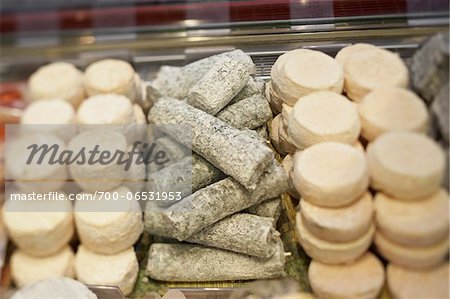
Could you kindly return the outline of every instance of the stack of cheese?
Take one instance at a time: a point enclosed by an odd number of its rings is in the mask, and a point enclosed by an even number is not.
[[[5,220],[10,237],[19,248],[12,256],[12,272],[16,285],[20,287],[45,278],[59,276],[77,277],[81,281],[88,284],[109,285],[119,286],[125,295],[131,294],[138,274],[138,262],[133,246],[143,231],[142,211],[136,201],[121,200],[113,208],[110,202],[90,201],[76,201],[73,214],[71,200],[54,202],[38,202],[39,206],[34,207],[32,202],[25,207],[34,212],[5,212]],[[54,63],[41,67],[29,79],[29,97],[31,101],[21,118],[22,130],[35,134],[26,134],[17,141],[17,153],[23,152],[24,144],[44,142],[40,139],[44,136],[47,144],[59,144],[64,149],[68,148],[76,153],[84,147],[92,148],[96,145],[102,150],[126,152],[135,140],[142,138],[143,130],[138,125],[146,124],[145,116],[141,107],[134,103],[142,101],[141,82],[129,63],[118,60],[108,59],[92,63],[84,74],[69,63]],[[116,193],[122,199],[128,198],[128,192],[141,191],[146,177],[145,164],[133,164],[128,172],[119,164],[98,165],[80,164],[62,165],[42,165],[30,171],[10,164],[10,173],[21,178],[54,182],[30,185],[27,180],[14,182],[24,191],[44,192],[61,190],[69,177],[85,192],[105,191]],[[74,222],[82,244],[75,255],[67,244],[74,234]],[[107,125],[101,130],[90,130],[89,125]],[[74,125],[82,126],[79,135]],[[111,129],[109,125],[118,126]]]

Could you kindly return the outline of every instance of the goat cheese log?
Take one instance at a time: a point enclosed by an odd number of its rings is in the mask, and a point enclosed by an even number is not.
[[[444,153],[437,143],[428,137],[419,133],[404,131],[392,131],[382,135],[367,147],[367,158],[371,179],[372,187],[400,199],[410,200],[419,199],[430,195],[438,190],[443,180],[445,166]]]
[[[385,278],[383,265],[372,253],[367,253],[352,264],[330,265],[313,260],[310,265],[308,272],[308,277],[314,294],[319,298],[331,298],[342,299],[346,298],[363,299],[376,299],[383,287]]]
[[[41,67],[35,72],[31,76],[28,82],[30,101],[57,99],[62,99],[77,108],[84,99],[86,95],[83,83],[83,73],[70,63],[62,62],[56,62]]]
[[[83,284],[75,280],[68,278],[53,278],[44,280],[31,285],[20,290],[13,295],[11,299],[64,299],[68,298],[87,299],[98,299],[98,297]]]
[[[250,129],[254,129],[263,125],[272,118],[272,113],[268,102],[263,96],[258,94],[259,95],[254,95],[239,101],[231,105],[229,105],[223,109],[217,114],[217,118],[232,126],[236,127],[238,129],[242,129],[246,128]]]
[[[284,267],[285,262],[283,245],[279,242],[276,252],[268,259],[258,258],[223,250],[206,247],[200,245],[180,244],[168,244],[156,243],[151,245],[149,252],[148,262],[146,270],[150,278],[161,281],[171,281],[169,282],[184,281],[198,282],[205,281],[221,281],[244,280],[279,278],[285,276]]]
[[[119,287],[125,296],[128,296],[133,290],[138,275],[139,265],[133,246],[113,255],[104,255],[93,252],[80,245],[75,258],[75,268],[78,280],[84,283],[92,285],[106,285]]]
[[[191,156],[186,157],[180,161],[170,165],[154,173],[148,175],[147,182],[147,187],[148,191],[159,192],[181,192],[181,198],[185,198],[198,190],[225,178],[224,174],[210,163],[195,153]],[[163,200],[155,202],[159,207],[167,207],[177,202],[176,201],[170,200]]]
[[[428,111],[423,101],[415,94],[407,89],[392,87],[390,88],[381,88],[373,91],[366,95],[358,105],[358,110],[362,127],[362,136],[368,141],[373,141],[380,135],[386,132],[396,130],[406,130],[421,133],[426,133],[428,125]]]
[[[183,102],[175,99],[166,98],[157,102],[149,112],[149,121],[158,124],[168,124],[172,126],[162,126],[161,129],[186,146],[192,145],[192,149],[218,168],[226,174],[231,176],[248,189],[254,189],[263,172],[265,171],[273,159],[273,152],[264,144],[259,141],[254,139],[245,132],[239,130],[210,115]],[[186,134],[186,129],[191,129],[192,134]]]
[[[101,94],[111,94],[124,95],[132,101],[134,102],[139,99],[141,86],[139,78],[134,71],[132,66],[126,61],[114,59],[105,59],[93,63],[89,65],[85,72],[84,85],[85,83],[86,90],[89,96],[93,96]]]
[[[25,206],[16,206],[16,201],[8,200],[3,207],[3,219],[9,236],[17,247],[26,253],[33,256],[39,257],[43,257],[55,254],[61,250],[71,239],[75,231],[73,220],[72,205],[69,200],[48,201],[27,201]],[[23,210],[12,210],[16,207],[18,208],[23,207]]]
[[[223,108],[242,90],[247,83],[249,77],[253,70],[253,68],[241,63],[240,61],[229,57],[223,57],[217,61],[205,75],[195,85],[191,87],[187,96],[187,102],[191,105],[208,113],[214,115],[218,113]]]
[[[277,198],[267,200],[259,204],[252,206],[246,210],[247,213],[263,217],[267,217],[272,218],[274,223],[276,223],[281,213],[281,198],[277,197]]]
[[[186,241],[191,243],[195,243],[236,252],[253,256],[264,258],[268,258],[273,255],[276,250],[279,239],[279,233],[274,229],[273,219],[244,213],[236,213],[217,222],[211,226],[206,228],[191,236]]]
[[[73,278],[75,277],[74,264],[75,255],[70,247],[66,246],[60,251],[52,255],[44,257],[34,257],[20,250],[16,250],[11,257],[11,274],[17,287],[21,288],[42,280],[55,277],[66,277]]]
[[[115,254],[133,245],[139,238],[143,230],[142,213],[138,202],[134,200],[128,200],[130,190],[125,187],[120,187],[109,192],[104,192],[106,193],[104,200],[77,201],[75,205],[75,219],[77,231],[81,241],[84,246],[92,251],[104,254]],[[118,200],[112,200],[117,193]],[[112,198],[107,201],[106,198]],[[107,197],[109,193],[111,197]]]
[[[387,284],[390,292],[395,299],[429,298],[438,299],[448,299],[449,293],[449,263],[446,262],[434,267],[422,270],[406,268],[393,264],[389,264],[386,271],[387,279]]]
[[[229,104],[233,104],[237,102],[252,96],[255,95],[263,95],[264,93],[265,84],[263,80],[258,78],[250,77],[249,78],[247,82],[247,83],[241,91],[231,100]]]
[[[249,191],[233,179],[229,178],[224,179],[209,186],[199,190],[190,196],[164,210],[158,209],[151,205],[147,205],[145,216],[145,228],[148,233],[175,238],[181,241],[187,239],[195,233],[230,215],[243,210],[267,199],[273,198],[288,190],[288,179],[282,168],[274,162],[270,171],[264,174],[254,191]]]

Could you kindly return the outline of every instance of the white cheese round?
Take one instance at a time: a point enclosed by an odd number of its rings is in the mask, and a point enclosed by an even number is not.
[[[343,66],[353,54],[358,53],[365,50],[376,48],[376,46],[370,44],[362,43],[358,43],[356,44],[350,45],[343,48],[336,54],[335,59],[337,62]]]

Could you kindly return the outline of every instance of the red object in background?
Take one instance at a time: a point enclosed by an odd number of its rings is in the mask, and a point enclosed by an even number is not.
[[[4,141],[5,135],[5,124],[12,123],[16,123],[20,121],[19,117],[18,112],[25,107],[25,102],[22,95],[21,89],[22,83],[5,83],[0,85],[0,142]]]

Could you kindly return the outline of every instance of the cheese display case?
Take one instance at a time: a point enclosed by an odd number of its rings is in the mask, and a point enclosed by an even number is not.
[[[2,126],[2,211],[0,219],[1,295],[7,298],[279,298],[448,298],[448,257],[448,2],[407,0],[203,1],[3,1],[1,9],[0,113]],[[69,162],[32,165],[21,156],[24,144],[56,144],[76,154],[92,146],[108,159],[112,152],[133,158],[137,145],[152,146],[168,157],[166,164],[156,164],[157,158],[123,169],[117,164]],[[66,199],[50,201],[59,211],[47,211],[45,201],[30,200],[31,194]],[[108,194],[107,208],[98,206],[97,193]],[[13,202],[22,196],[30,202],[27,211]],[[110,210],[109,196],[119,202],[119,210]],[[93,202],[70,199],[93,195]]]

